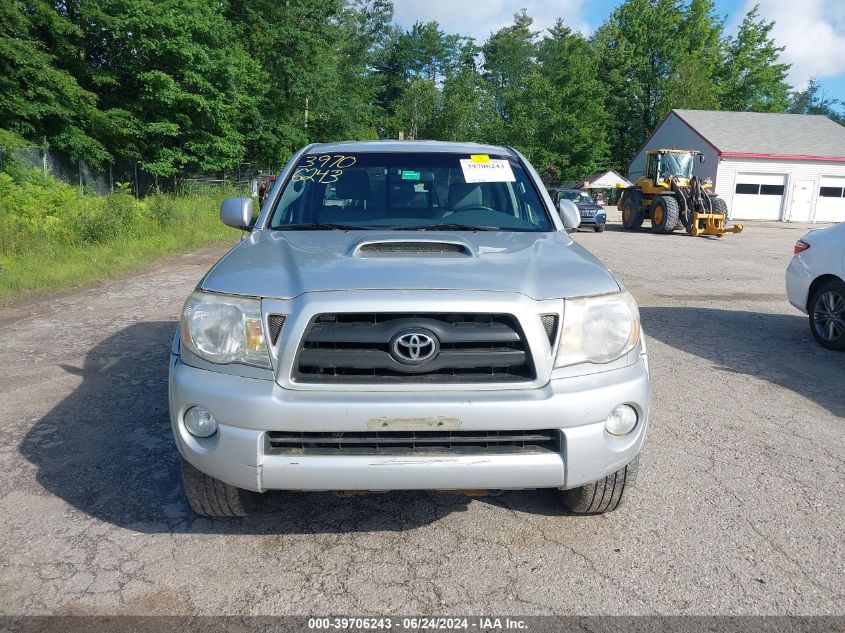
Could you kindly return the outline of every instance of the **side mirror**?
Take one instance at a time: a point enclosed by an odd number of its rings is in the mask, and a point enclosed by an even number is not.
[[[244,197],[232,197],[224,199],[221,205],[220,212],[220,219],[225,225],[242,230],[249,230],[252,226],[253,206],[253,202],[252,198]]]
[[[699,154],[699,161],[701,164],[705,163],[705,157],[703,154]]]
[[[559,202],[559,211],[565,230],[575,230],[580,226],[581,220],[580,212],[575,203],[570,200],[562,198]]]

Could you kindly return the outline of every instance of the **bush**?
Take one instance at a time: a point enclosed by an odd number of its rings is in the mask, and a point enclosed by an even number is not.
[[[128,184],[118,183],[113,194],[105,196],[82,194],[77,188],[41,174],[40,170],[31,170],[14,176],[0,172],[0,302],[31,289],[66,286],[141,266],[154,256],[200,246],[216,239],[237,239],[236,235],[220,223],[217,214],[220,200],[232,191],[208,188],[185,195],[157,193],[140,201],[134,197]]]

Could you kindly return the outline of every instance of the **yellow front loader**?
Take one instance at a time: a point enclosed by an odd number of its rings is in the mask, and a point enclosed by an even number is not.
[[[622,214],[623,227],[627,229],[639,229],[645,219],[650,219],[652,233],[670,233],[682,227],[691,235],[713,235],[720,236],[727,232],[738,233],[744,229],[741,224],[727,225],[727,206],[724,200],[710,192],[711,184],[700,180],[693,172],[696,157],[703,163],[703,156],[696,150],[661,149],[647,151],[646,173],[631,186],[625,189],[617,205]]]

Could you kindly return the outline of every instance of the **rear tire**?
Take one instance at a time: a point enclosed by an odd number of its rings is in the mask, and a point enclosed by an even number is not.
[[[566,509],[575,514],[600,514],[615,510],[622,502],[625,490],[635,484],[639,466],[639,456],[637,456],[623,468],[602,479],[571,490],[560,491],[561,501]]]
[[[254,504],[254,500],[257,494],[249,491],[240,489],[212,477],[200,471],[180,456],[182,485],[190,507],[198,515],[209,517],[243,517],[247,515]]]
[[[808,306],[810,329],[817,342],[825,348],[836,351],[845,350],[845,283],[837,280],[833,280],[821,284],[814,292]]]
[[[651,230],[655,233],[670,233],[674,231],[679,222],[679,214],[680,214],[678,201],[674,197],[664,196],[658,196],[652,201],[651,208]]]
[[[641,208],[641,193],[637,189],[632,187],[626,190],[624,194],[624,199],[622,207],[622,223],[624,228],[629,229],[639,229],[644,221],[644,217]]]

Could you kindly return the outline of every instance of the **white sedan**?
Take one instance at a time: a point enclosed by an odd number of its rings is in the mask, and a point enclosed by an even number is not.
[[[786,271],[786,288],[789,301],[792,305],[809,316],[811,333],[821,345],[831,350],[845,350],[845,222],[830,227],[811,231],[798,240],[794,248],[794,255]]]

